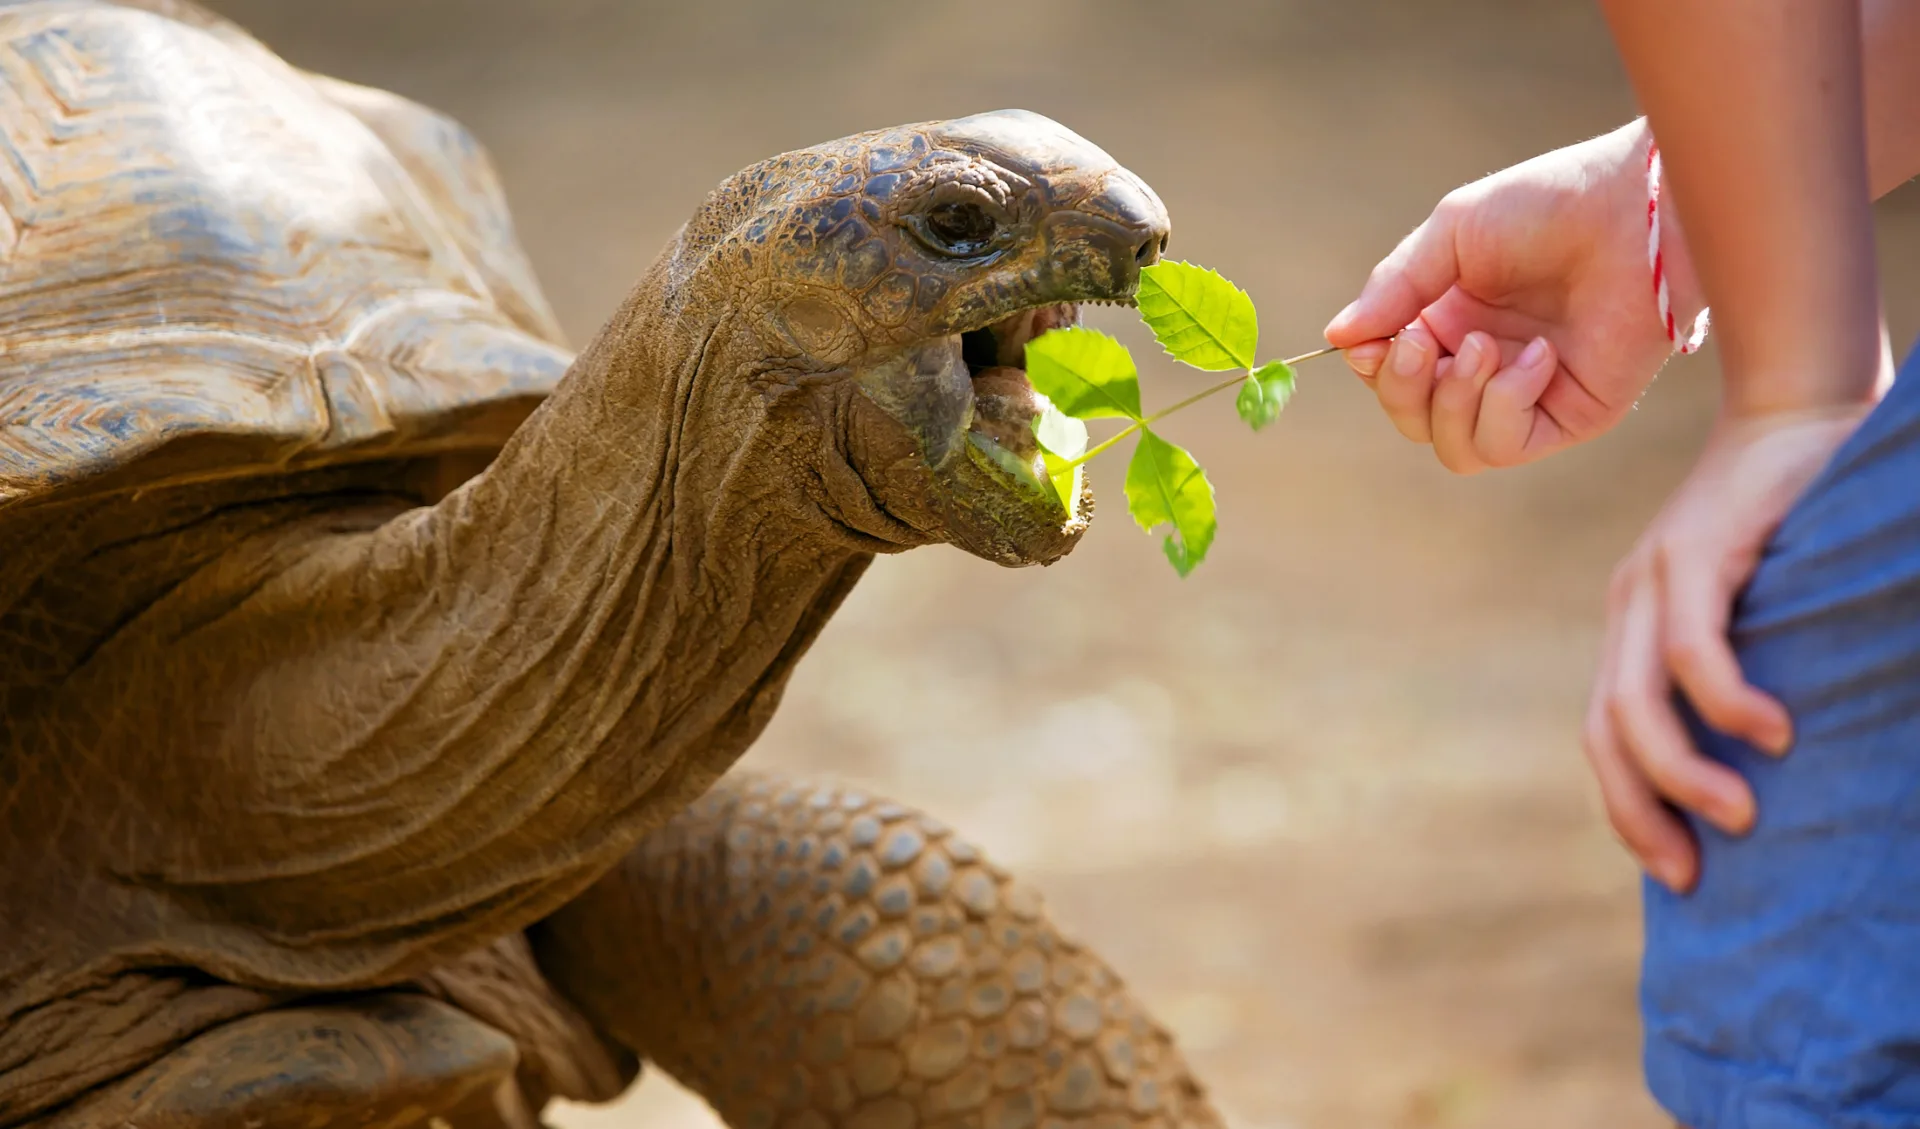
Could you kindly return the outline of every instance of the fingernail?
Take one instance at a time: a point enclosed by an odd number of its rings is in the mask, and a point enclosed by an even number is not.
[[[1409,327],[1399,335],[1397,346],[1393,351],[1393,370],[1398,376],[1409,377],[1417,375],[1426,365],[1429,347],[1425,331]]]
[[[1791,727],[1780,727],[1771,730],[1766,736],[1762,745],[1764,751],[1776,757],[1785,755],[1791,748],[1793,736]]]
[[[1482,346],[1478,337],[1470,334],[1463,340],[1454,360],[1450,375],[1460,378],[1471,380],[1479,375],[1482,358]]]
[[[1370,378],[1376,375],[1385,357],[1386,347],[1382,344],[1370,342],[1345,351],[1347,362],[1354,371],[1362,376]]]
[[[1675,861],[1667,860],[1655,864],[1652,869],[1655,878],[1674,893],[1684,893],[1687,875],[1685,865]]]
[[[1529,371],[1534,370],[1545,361],[1548,353],[1548,345],[1544,338],[1535,338],[1527,346],[1515,361],[1518,368]]]

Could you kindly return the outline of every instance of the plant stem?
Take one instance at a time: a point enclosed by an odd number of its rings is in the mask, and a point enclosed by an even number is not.
[[[1338,347],[1328,346],[1317,350],[1294,357],[1285,359],[1283,363],[1291,367],[1305,361],[1319,358],[1339,351]]]
[[[1219,393],[1237,386],[1248,378],[1248,372],[1243,371],[1234,377],[1205,389],[1141,420],[1135,420],[1113,436],[1091,448],[1066,464],[1066,469],[1082,465],[1109,449],[1145,426]],[[1283,360],[1289,367],[1336,352],[1338,348],[1331,346]]]
[[[1113,436],[1089,449],[1080,456],[1067,462],[1062,469],[1070,469],[1084,464],[1117,444],[1142,426],[1141,421],[1133,421]]]

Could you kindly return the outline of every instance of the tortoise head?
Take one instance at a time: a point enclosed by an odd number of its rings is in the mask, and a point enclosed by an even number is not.
[[[866,133],[770,159],[725,181],[684,231],[668,262],[670,275],[737,314],[715,361],[744,374],[787,418],[804,420],[851,473],[902,544],[945,540],[1003,565],[1049,564],[1069,551],[1084,530],[1093,502],[1087,490],[1069,507],[1048,486],[1031,425],[1038,408],[1023,370],[1025,342],[1047,328],[1078,323],[1079,302],[1130,300],[1142,266],[1158,261],[1170,232],[1166,208],[1147,185],[1098,148],[1046,117],[1023,111],[1006,111]]]

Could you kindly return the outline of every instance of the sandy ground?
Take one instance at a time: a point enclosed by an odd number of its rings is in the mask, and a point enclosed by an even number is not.
[[[1312,370],[1280,426],[1252,437],[1222,407],[1186,415],[1173,430],[1199,453],[1217,484],[1223,528],[1211,561],[1182,583],[1120,512],[1118,461],[1094,470],[1108,512],[1073,558],[1046,572],[1008,573],[945,549],[880,562],[809,658],[752,763],[854,780],[935,810],[1038,882],[1069,926],[1102,949],[1177,1031],[1223,1105],[1245,1126],[1635,1129],[1663,1124],[1637,1081],[1637,880],[1596,814],[1576,742],[1604,575],[1684,467],[1713,406],[1712,356],[1673,365],[1635,417],[1609,440],[1528,471],[1457,481],[1396,435],[1337,364]],[[1175,216],[1174,253],[1218,267],[1256,295],[1270,352],[1306,350],[1372,264],[1450,186],[1617,123],[1633,111],[1595,11],[1583,1],[1150,3],[1140,0],[982,0],[963,6],[862,2],[664,5],[625,0],[215,0],[299,64],[407,93],[466,120],[497,156],[530,251],[571,335],[583,342],[707,187],[752,159],[869,127],[1016,105],[1053,115],[1103,145],[1155,185]],[[1897,200],[1884,211],[1891,305],[1903,344],[1920,316],[1920,210]],[[711,1125],[695,1101],[655,1080],[612,1109],[557,1111],[561,1126]],[[1154,364],[1147,394],[1169,400],[1188,378]],[[1095,319],[1139,346],[1127,315]]]

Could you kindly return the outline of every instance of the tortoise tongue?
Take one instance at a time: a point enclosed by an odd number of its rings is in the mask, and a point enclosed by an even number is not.
[[[1041,406],[1024,370],[1026,345],[1048,330],[1079,324],[1079,306],[1074,303],[1061,303],[1022,311],[989,326],[985,332],[991,335],[993,364],[971,366],[974,414],[971,430],[987,438],[1025,465],[1038,456],[1038,447],[1032,426]],[[974,355],[985,354],[985,348],[978,348]]]

